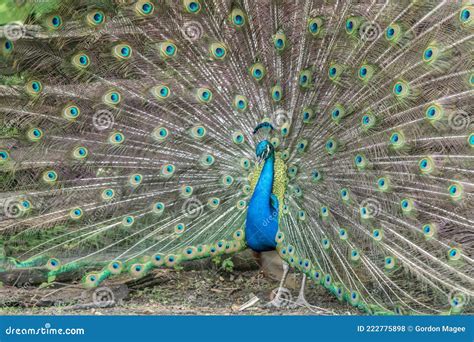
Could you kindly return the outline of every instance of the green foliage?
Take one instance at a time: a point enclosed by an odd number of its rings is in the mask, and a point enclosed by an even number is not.
[[[220,256],[216,256],[212,258],[212,262],[219,268],[226,272],[230,273],[234,271],[233,270],[234,265],[231,257],[222,260]]]
[[[0,25],[4,25],[12,22],[19,21],[21,22],[25,20],[30,13],[40,14],[56,9],[61,0],[30,1],[28,0],[0,0]]]
[[[17,128],[5,125],[4,125],[0,123],[0,139],[13,138],[18,136],[19,132]]]
[[[234,265],[231,258],[227,258],[222,262],[221,267],[224,271],[229,273],[233,272],[233,269]]]

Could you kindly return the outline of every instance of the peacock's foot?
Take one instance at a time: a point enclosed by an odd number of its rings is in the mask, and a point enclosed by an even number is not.
[[[276,294],[274,290],[274,296],[272,300],[264,305],[265,308],[281,308],[289,306],[291,303],[291,294],[289,290],[283,287],[280,287],[276,292]]]
[[[282,263],[283,268],[283,274],[278,288],[271,293],[275,295],[272,300],[264,305],[265,308],[279,308],[287,306],[291,300],[291,294],[289,290],[284,287],[287,277],[289,269],[289,265],[285,262]]]
[[[305,307],[311,309],[319,309],[318,307],[310,304],[303,295],[299,295],[296,301],[292,302],[290,306],[289,307],[293,309]]]

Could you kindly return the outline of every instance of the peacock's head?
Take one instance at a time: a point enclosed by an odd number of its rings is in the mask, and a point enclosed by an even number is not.
[[[258,159],[258,164],[262,161],[266,160],[272,156],[273,156],[274,152],[274,148],[272,144],[267,140],[263,140],[258,143],[258,144],[256,148],[256,155]]]

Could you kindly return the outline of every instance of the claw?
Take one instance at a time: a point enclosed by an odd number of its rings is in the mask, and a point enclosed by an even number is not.
[[[288,297],[289,298],[291,298],[291,294],[288,292],[290,291],[283,287],[285,283],[288,275],[289,269],[289,265],[285,262],[282,263],[283,269],[283,275],[278,288],[276,292],[275,297],[269,302],[264,305],[264,307],[268,308],[275,307],[279,308],[288,305],[289,301]]]
[[[307,308],[314,312],[325,313],[325,310],[316,306],[309,304],[304,295],[304,291],[306,282],[306,274],[302,274],[302,283],[300,291],[298,296],[295,302],[293,302],[290,306],[290,308],[300,308],[302,307]]]

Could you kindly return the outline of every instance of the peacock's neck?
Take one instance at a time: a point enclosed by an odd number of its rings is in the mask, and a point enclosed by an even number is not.
[[[261,172],[248,207],[247,214],[245,234],[247,243],[250,248],[257,252],[273,250],[276,246],[275,239],[278,229],[278,211],[272,207],[271,203],[274,172],[274,165],[275,159],[273,155],[266,160]]]
[[[253,194],[252,199],[265,200],[267,201],[270,207],[270,199],[272,192],[273,183],[274,175],[274,165],[275,159],[274,155],[269,156],[266,160],[262,170],[258,181]]]

